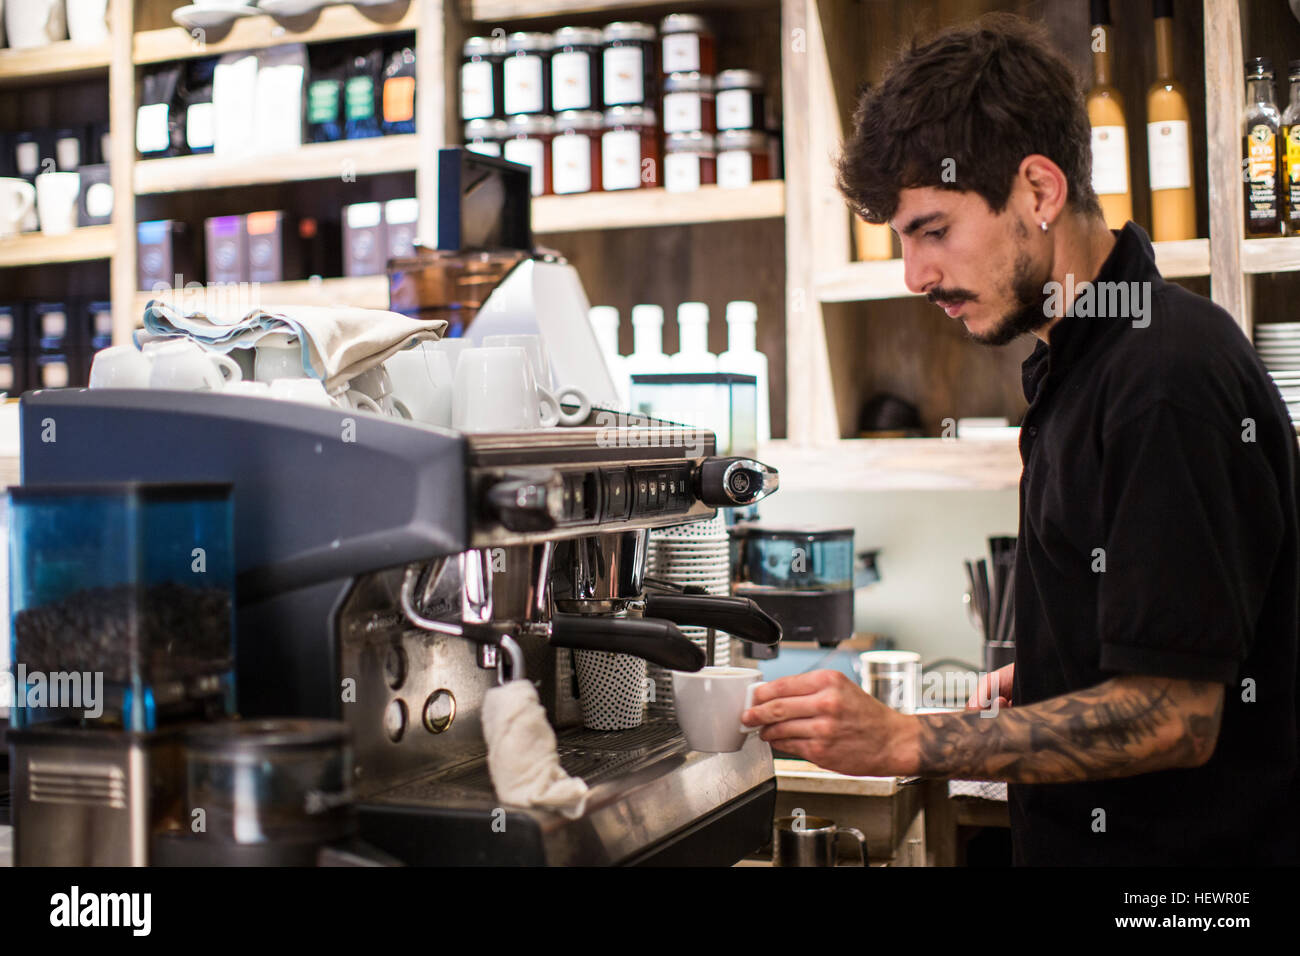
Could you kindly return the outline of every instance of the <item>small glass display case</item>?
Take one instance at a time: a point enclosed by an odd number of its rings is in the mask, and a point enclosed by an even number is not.
[[[631,379],[631,405],[633,411],[670,422],[712,430],[716,436],[717,454],[721,456],[751,456],[757,454],[757,381],[755,376],[733,373],[673,373],[669,374],[632,374]]]
[[[14,690],[11,720],[18,728],[54,722],[76,726],[151,731],[173,721],[229,715],[234,712],[234,574],[232,486],[225,484],[40,485],[9,488],[11,660]]]

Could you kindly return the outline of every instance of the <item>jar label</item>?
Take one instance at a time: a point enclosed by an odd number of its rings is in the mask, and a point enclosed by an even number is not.
[[[347,79],[344,90],[346,119],[350,121],[360,121],[373,118],[375,109],[374,82],[370,76],[355,76]]]
[[[382,101],[384,121],[390,123],[404,123],[414,119],[415,107],[416,79],[411,76],[396,76],[386,80],[383,87]]]
[[[753,96],[751,90],[733,89],[717,93],[715,102],[718,129],[755,129],[752,105]]]
[[[679,72],[696,72],[701,71],[699,34],[689,33],[675,33],[663,36],[662,48],[663,72],[667,74]]]
[[[1163,121],[1148,123],[1148,164],[1151,190],[1190,188],[1191,181],[1188,125],[1186,121]]]
[[[85,193],[84,202],[87,215],[95,219],[105,219],[111,216],[114,202],[114,194],[111,184],[104,182],[90,184]]]
[[[663,95],[663,126],[666,133],[698,131],[702,129],[702,96],[697,92],[677,92]]]
[[[146,154],[167,150],[170,144],[168,124],[169,105],[165,102],[140,106],[137,112],[136,145],[138,152]],[[24,168],[23,149],[29,145],[34,153],[37,148],[35,143],[23,143],[18,146],[19,154],[18,163],[20,173],[27,174]],[[36,162],[29,164],[34,167]]]
[[[484,155],[501,158],[501,147],[499,143],[490,141],[481,141],[467,144],[466,148],[471,151]]]
[[[580,134],[556,135],[552,142],[552,165],[553,191],[557,194],[566,194],[587,192],[591,190],[591,140],[589,136]]]
[[[551,66],[552,74],[552,107],[555,112],[579,109],[585,110],[595,108],[591,101],[590,55],[583,52],[556,53],[552,58]]]
[[[80,153],[80,140],[75,137],[65,137],[58,140],[56,144],[56,160],[58,169],[64,171],[74,171],[81,166]]]
[[[605,132],[602,139],[602,185],[604,190],[633,189],[640,187],[640,166],[642,155],[641,134],[631,130]]]
[[[61,312],[47,312],[41,318],[41,338],[62,338],[66,333],[66,315]]]
[[[188,108],[186,114],[186,137],[189,148],[193,150],[211,148],[215,145],[215,108],[212,102],[191,104]]]
[[[540,56],[530,55],[526,56],[514,56],[507,59],[504,66],[504,102],[505,112],[510,115],[519,114],[538,113],[543,110],[543,62]]]
[[[1125,127],[1121,126],[1097,126],[1092,128],[1092,183],[1094,191],[1100,195],[1124,194],[1128,192],[1127,148]]]
[[[42,366],[42,372],[43,386],[51,388],[60,388],[67,387],[69,382],[69,372],[67,363],[60,361],[48,362]]]
[[[642,104],[646,98],[645,94],[643,56],[641,48],[634,46],[605,48],[603,58],[604,88],[604,100],[606,106],[625,104]]]
[[[666,155],[664,160],[665,190],[672,192],[682,192],[698,190],[700,186],[700,155],[693,153],[671,153]]]
[[[307,120],[311,125],[338,122],[341,84],[336,80],[319,80],[309,84],[307,94]]]
[[[461,115],[463,119],[488,118],[493,116],[495,112],[492,63],[484,61],[463,63],[461,70]]]
[[[0,363],[0,390],[7,391],[14,386],[14,367],[7,360]]]
[[[717,153],[717,183],[720,188],[741,188],[751,185],[753,181],[753,169],[752,156],[747,150],[728,150]]]
[[[504,158],[510,161],[527,165],[532,168],[531,181],[531,196],[541,196],[544,190],[544,156],[545,144],[539,139],[523,139],[515,138],[507,141],[504,148]]]

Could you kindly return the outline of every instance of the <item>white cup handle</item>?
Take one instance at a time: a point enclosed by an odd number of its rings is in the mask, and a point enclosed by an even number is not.
[[[19,184],[19,192],[22,198],[23,204],[22,210],[19,214],[18,219],[23,219],[27,217],[35,207],[37,194],[35,187],[31,184],[24,181]]]
[[[742,714],[753,706],[753,698],[755,690],[765,682],[759,681],[755,681],[747,686],[742,710]],[[760,732],[764,725],[758,725],[751,727],[740,721],[739,726],[740,732],[748,735]]]
[[[559,423],[568,426],[577,426],[583,424],[589,416],[592,408],[590,400],[583,391],[575,386],[563,386],[555,391],[553,396],[559,409]],[[575,404],[579,407],[573,412],[566,412],[560,402],[567,398],[570,404]]]
[[[357,407],[380,415],[384,414],[383,410],[374,400],[362,393],[356,391],[351,398]]]
[[[209,357],[218,367],[226,383],[242,381],[242,370],[236,361],[224,354],[214,353],[209,353]]]
[[[401,417],[408,420],[413,420],[414,417],[406,405],[401,400],[394,397],[392,401],[394,408]]]
[[[549,428],[555,426],[561,421],[562,411],[555,397],[547,391],[539,387],[536,389],[539,408],[540,426]]]

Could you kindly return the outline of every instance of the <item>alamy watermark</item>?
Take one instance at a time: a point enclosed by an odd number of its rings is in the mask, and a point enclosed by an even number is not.
[[[704,454],[706,432],[686,426],[660,422],[644,414],[599,410],[595,413],[595,423],[599,430],[596,438],[597,446],[603,448],[652,448],[663,447],[684,448],[691,457]]]
[[[1068,315],[1084,318],[1111,318],[1130,319],[1134,328],[1149,327],[1152,292],[1150,281],[1086,281],[1076,284],[1073,274],[1067,274],[1064,283],[1049,281],[1043,286],[1043,293],[1046,297],[1043,307],[1044,313],[1048,318],[1057,318]]]
[[[81,710],[86,719],[98,719],[104,713],[103,672],[28,671],[26,665],[20,662],[11,670],[0,671],[0,701],[6,701],[13,709]]]

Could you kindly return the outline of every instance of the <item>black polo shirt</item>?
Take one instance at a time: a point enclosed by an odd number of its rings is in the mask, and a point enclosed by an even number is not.
[[[1028,408],[1019,439],[1023,463],[1015,586],[1016,659],[1013,703],[1020,706],[1093,686],[1120,674],[1217,681],[1225,685],[1224,713],[1216,750],[1205,766],[1073,784],[1010,786],[1014,862],[1032,865],[1112,864],[1163,865],[1300,862],[1297,853],[1297,646],[1300,641],[1300,538],[1296,521],[1300,451],[1285,405],[1247,338],[1222,308],[1160,277],[1146,233],[1129,222],[1095,280],[1100,283],[1150,283],[1147,317],[1087,317],[1067,313],[1022,366]]]

